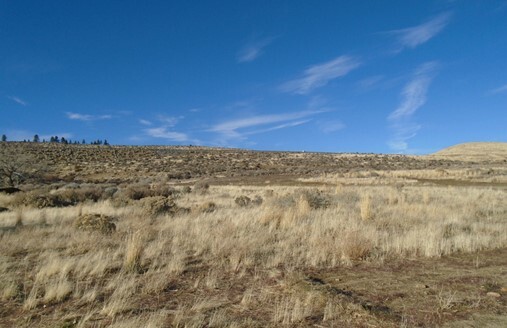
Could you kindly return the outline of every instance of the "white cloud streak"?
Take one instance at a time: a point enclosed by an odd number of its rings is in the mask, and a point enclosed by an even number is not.
[[[262,55],[263,51],[275,38],[271,37],[270,38],[266,38],[252,42],[243,47],[238,53],[237,57],[237,61],[240,63],[252,62],[260,56]]]
[[[384,76],[380,75],[375,75],[377,76],[371,76],[363,79],[358,82],[357,85],[358,85],[360,89],[367,90],[373,89],[374,87],[378,85],[383,81],[385,80]]]
[[[67,118],[72,120],[87,121],[104,120],[113,118],[112,117],[112,115],[95,115],[83,114],[71,112],[66,112]]]
[[[14,96],[8,96],[7,98],[15,102],[20,105],[25,106],[29,105],[28,104],[26,101],[18,97]]]
[[[330,121],[320,122],[319,125],[320,130],[325,133],[332,133],[341,130],[345,128],[345,124],[343,122],[334,120],[336,121]]]
[[[157,117],[158,121],[159,121],[164,124],[164,126],[174,127],[180,120],[181,119],[183,119],[183,116],[177,117],[168,116],[164,115],[160,115]]]
[[[388,144],[392,150],[405,153],[408,149],[408,140],[414,138],[421,126],[411,121],[412,117],[417,110],[425,104],[427,96],[427,92],[435,73],[437,66],[437,62],[426,62],[417,69],[412,78],[405,86],[401,94],[402,100],[399,106],[387,117],[393,134]]]
[[[303,124],[308,121],[301,121],[302,118],[311,116],[324,112],[322,111],[301,111],[299,112],[281,114],[263,115],[255,116],[222,122],[212,127],[209,131],[219,133],[225,137],[234,138],[242,138],[244,135],[260,133]],[[239,130],[241,130],[267,125],[274,124],[277,123],[283,123],[283,124],[258,130],[240,132]]]
[[[507,84],[506,84],[502,86],[501,86],[490,91],[490,94],[495,94],[506,93],[507,91]]]
[[[244,135],[250,135],[268,132],[277,130],[285,128],[293,127],[305,124],[311,121],[310,119],[306,120],[303,120],[286,123],[267,128],[245,132]]]
[[[419,25],[403,29],[391,31],[389,33],[396,35],[401,48],[397,50],[399,52],[404,48],[408,48],[412,49],[416,47],[425,43],[434,37],[439,33],[446,27],[450,20],[451,14],[447,12],[448,13],[443,13]]]
[[[152,125],[152,122],[148,120],[143,119],[139,119],[139,123],[143,125],[147,125],[146,126]]]
[[[345,76],[350,72],[360,66],[359,60],[350,56],[340,56],[330,61],[312,66],[308,68],[303,72],[303,77],[289,81],[280,86],[281,91],[299,94],[307,94],[317,88],[324,86],[334,79]]]
[[[150,136],[150,137],[166,139],[173,141],[180,142],[184,142],[189,141],[189,139],[187,135],[183,133],[168,130],[168,127],[164,126],[163,127],[151,128],[145,130],[146,134]]]

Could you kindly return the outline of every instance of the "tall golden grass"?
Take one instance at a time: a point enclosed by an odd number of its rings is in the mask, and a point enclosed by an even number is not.
[[[186,193],[176,201],[181,207],[196,208],[213,201],[213,211],[189,211],[172,216],[163,215],[153,218],[145,213],[140,203],[133,202],[125,207],[114,207],[109,200],[63,208],[29,209],[0,213],[0,223],[5,231],[1,235],[0,256],[0,293],[2,300],[19,299],[26,312],[45,305],[56,304],[69,300],[87,309],[89,315],[83,317],[103,316],[114,318],[114,326],[161,326],[168,320],[175,326],[206,324],[219,326],[228,322],[227,300],[196,298],[192,304],[180,304],[177,310],[170,312],[160,309],[147,316],[132,319],[126,316],[144,295],[157,296],[175,280],[189,270],[203,270],[196,278],[193,288],[217,289],[221,287],[219,277],[223,272],[239,278],[249,272],[276,272],[281,269],[291,273],[303,268],[330,268],[349,265],[355,261],[382,263],[392,258],[437,257],[458,252],[470,252],[507,246],[507,204],[504,191],[484,188],[409,186],[395,188],[391,186],[353,186],[341,185],[321,189],[294,187],[270,187],[273,191],[267,194],[262,187],[213,186],[205,193]],[[332,302],[309,292],[296,295],[283,295],[275,301],[270,313],[272,324],[293,324],[321,310],[325,321],[335,318],[344,310]],[[72,223],[82,213],[98,213],[118,217],[117,231],[110,235],[77,230]],[[233,201],[240,195],[264,197],[262,204],[240,207]],[[308,192],[326,198],[326,207],[313,208],[309,202]],[[241,307],[248,308],[254,301],[252,289],[247,289],[239,300]],[[10,206],[11,197],[1,196],[0,205]],[[16,274],[20,269],[27,270],[23,276]],[[19,263],[12,259],[23,254]],[[33,265],[23,266],[23,261]]]

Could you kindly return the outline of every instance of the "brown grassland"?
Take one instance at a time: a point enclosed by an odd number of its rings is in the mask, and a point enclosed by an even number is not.
[[[0,327],[441,327],[507,327],[507,144],[470,144],[458,146],[427,156],[269,152],[197,147],[131,147],[17,143],[0,143],[0,165],[10,165],[19,169],[19,193],[0,193]]]

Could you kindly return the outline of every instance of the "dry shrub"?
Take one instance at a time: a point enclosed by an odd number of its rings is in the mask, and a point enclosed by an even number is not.
[[[13,202],[14,205],[19,206],[35,207],[40,209],[50,207],[61,207],[68,206],[72,205],[72,203],[63,199],[59,195],[46,193],[42,191],[32,191],[30,192],[17,194]]]
[[[197,209],[196,209],[198,213],[211,213],[217,210],[217,205],[213,202],[207,202],[203,204],[202,203],[199,207],[198,205]]]
[[[300,197],[303,197],[307,202],[311,209],[323,209],[328,208],[331,204],[330,198],[321,192],[322,191],[316,190],[306,190],[302,192],[301,191]]]
[[[144,185],[137,185],[135,186],[130,186],[123,190],[122,193],[126,198],[133,200],[138,200],[151,196],[153,196],[152,192],[149,187],[150,186]]]
[[[65,202],[73,205],[87,201],[91,201],[95,202],[103,197],[104,192],[101,188],[95,187],[87,187],[89,188],[77,189],[68,189],[60,191],[56,194],[61,200]]]
[[[201,194],[205,194],[208,192],[209,188],[210,187],[208,183],[204,181],[198,181],[194,186],[194,192]]]
[[[136,202],[120,193],[117,193],[114,197],[110,199],[110,202],[113,207],[117,208],[121,208],[129,206],[136,203]]]
[[[151,189],[151,196],[154,196],[171,197],[177,196],[178,192],[176,189],[171,186],[161,184],[159,185],[153,186]]]
[[[103,192],[102,199],[112,199],[115,195],[117,193],[118,189],[117,187],[112,186],[110,187],[106,187]]]
[[[276,199],[274,202],[275,205],[284,208],[298,208],[301,204],[305,203],[304,206],[308,206],[310,209],[325,209],[329,207],[331,203],[329,196],[324,194],[318,190],[297,190],[292,194],[286,195],[282,197]]]
[[[110,234],[116,230],[115,219],[112,217],[101,214],[86,214],[78,217],[74,223],[75,227],[81,230],[92,231],[97,231],[106,234]]]
[[[235,202],[238,206],[243,207],[249,206],[251,204],[252,200],[247,196],[242,195],[242,196],[237,197],[235,198]]]
[[[373,246],[370,240],[369,240],[358,231],[351,231],[344,235],[342,242],[342,255],[344,259],[355,260],[359,260],[364,259],[370,255],[373,249]]]
[[[464,224],[453,223],[449,223],[445,225],[444,225],[442,229],[442,235],[444,239],[449,239],[461,234],[468,235],[472,234],[472,229],[470,225]]]
[[[261,196],[257,195],[256,195],[252,201],[252,204],[259,206],[260,205],[263,203],[263,198]]]
[[[161,215],[167,214],[172,215],[188,213],[189,209],[178,206],[173,199],[161,196],[156,196],[154,197],[150,197],[143,199],[143,207],[146,213],[151,216],[154,217]]]

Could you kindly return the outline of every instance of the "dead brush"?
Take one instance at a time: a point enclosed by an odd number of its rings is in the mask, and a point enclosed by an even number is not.
[[[42,209],[48,207],[62,207],[72,205],[72,203],[55,194],[51,194],[43,191],[35,190],[37,191],[33,191],[16,195],[14,199],[13,204],[18,207],[23,206]]]
[[[250,205],[252,202],[251,198],[247,196],[242,195],[242,196],[237,197],[235,198],[235,202],[238,206],[242,207],[246,207]]]
[[[86,187],[88,188],[68,189],[56,192],[56,194],[61,200],[67,203],[75,205],[75,204],[82,203],[87,201],[96,202],[103,197],[104,192],[102,188],[96,187]]]
[[[142,206],[145,212],[151,217],[155,217],[167,214],[172,216],[177,214],[181,214],[188,213],[190,210],[186,208],[179,207],[173,199],[161,196],[157,196],[153,197],[148,197],[142,200],[143,205]]]
[[[210,187],[210,186],[207,182],[203,181],[198,181],[194,186],[193,191],[196,193],[203,195],[207,193]]]
[[[128,199],[135,200],[139,200],[153,195],[153,193],[147,185],[132,185],[121,191],[121,194]]]
[[[373,243],[369,240],[358,231],[351,231],[346,233],[342,240],[341,244],[342,252],[342,258],[345,260],[362,260],[366,258],[370,255],[373,250]]]
[[[196,207],[193,211],[196,213],[212,213],[216,211],[217,210],[217,206],[216,203],[209,201],[211,202],[206,202]]]
[[[84,214],[86,215],[81,215],[75,220],[74,225],[77,229],[88,231],[96,231],[100,232],[104,234],[111,234],[116,230],[116,226],[114,222],[116,219],[112,217],[106,215],[100,214]]]
[[[318,190],[310,190],[306,191],[303,191],[300,196],[300,200],[302,196],[306,201],[311,209],[324,209],[328,208],[331,204],[330,198],[325,194],[322,192]]]

